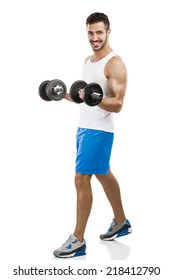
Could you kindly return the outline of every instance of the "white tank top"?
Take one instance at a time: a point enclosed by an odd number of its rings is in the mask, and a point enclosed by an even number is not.
[[[97,106],[92,107],[85,104],[86,103],[81,103],[80,106],[80,112],[79,127],[100,130],[110,132],[114,132],[114,113],[109,112],[100,108]],[[88,83],[92,83],[93,82],[97,83],[102,87],[103,93],[103,98],[110,96],[108,89],[107,80],[107,79],[104,74],[104,69],[106,64],[110,59],[116,55],[114,51],[112,51],[105,57],[99,61],[97,62],[91,62],[91,56],[86,63],[83,68],[82,75],[81,79]]]

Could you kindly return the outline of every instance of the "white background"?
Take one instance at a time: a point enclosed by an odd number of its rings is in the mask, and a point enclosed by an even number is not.
[[[104,269],[108,266],[160,266],[162,273],[159,278],[144,276],[145,279],[166,279],[166,275],[170,277],[170,267],[172,255],[172,189],[173,185],[172,174],[172,101],[173,87],[172,83],[173,45],[171,40],[173,23],[171,1],[137,0],[99,0],[70,1],[47,0],[13,1],[7,0],[0,3],[1,50],[0,55],[1,81],[0,124],[1,134],[0,155],[1,169],[0,186],[1,242],[0,251],[2,260],[1,271],[4,279],[26,279],[26,277],[13,276],[13,269],[19,266],[26,268],[35,267],[46,268],[70,266],[76,268],[83,267]],[[45,102],[38,97],[38,86],[43,80],[58,78],[63,80],[69,88],[73,81],[80,79],[84,58],[92,53],[87,40],[85,21],[89,14],[96,11],[103,12],[109,16],[112,30],[110,37],[111,47],[123,58],[128,70],[128,86],[123,110],[115,116],[115,139],[110,166],[120,183],[125,212],[133,227],[133,233],[113,243],[100,242],[98,236],[108,228],[112,218],[112,213],[101,187],[95,179],[91,180],[93,184],[94,201],[85,236],[87,243],[87,255],[78,259],[64,260],[54,259],[52,253],[56,248],[61,246],[72,232],[75,224],[75,209],[76,199],[74,183],[75,137],[78,120],[78,105],[69,103],[65,100],[58,102]],[[106,279],[103,273],[96,277]]]

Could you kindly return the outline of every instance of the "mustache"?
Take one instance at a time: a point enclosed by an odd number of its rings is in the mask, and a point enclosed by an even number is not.
[[[92,40],[89,42],[94,43],[98,43],[102,41],[100,40]]]

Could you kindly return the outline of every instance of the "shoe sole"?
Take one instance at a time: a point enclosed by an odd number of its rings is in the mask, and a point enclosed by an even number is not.
[[[86,255],[86,250],[81,250],[77,252],[74,252],[71,254],[64,255],[66,254],[62,255],[58,255],[54,254],[55,257],[62,258],[69,258],[81,256]]]
[[[100,240],[108,241],[112,241],[116,239],[117,238],[130,234],[132,232],[132,228],[127,228],[129,229],[126,229],[110,237],[104,238]]]

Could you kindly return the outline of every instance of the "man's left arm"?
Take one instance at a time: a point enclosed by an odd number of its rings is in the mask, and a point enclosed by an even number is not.
[[[108,88],[110,93],[110,97],[103,98],[101,102],[100,102],[98,106],[103,109],[110,112],[114,112],[117,113],[121,111],[126,90],[127,78],[127,71],[125,66],[123,62],[119,56],[115,56],[117,57],[114,57],[106,64],[105,69],[105,75],[108,80]]]

